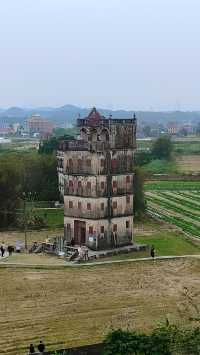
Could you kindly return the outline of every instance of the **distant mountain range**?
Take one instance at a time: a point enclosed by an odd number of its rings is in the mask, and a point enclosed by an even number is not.
[[[11,123],[18,122],[22,124],[33,114],[39,114],[43,117],[48,119],[52,121],[59,126],[68,123],[74,123],[78,115],[85,117],[89,112],[92,108],[83,108],[68,104],[61,107],[56,108],[48,107],[24,108],[18,107],[11,107],[7,109],[0,109],[0,123],[5,122],[9,124]],[[113,118],[131,118],[135,112],[139,122],[152,123],[163,123],[175,121],[180,122],[190,122],[195,123],[200,122],[200,112],[196,111],[188,111],[184,112],[180,111],[162,112],[145,111],[121,110],[113,110],[97,108],[101,114],[107,117],[111,114]]]

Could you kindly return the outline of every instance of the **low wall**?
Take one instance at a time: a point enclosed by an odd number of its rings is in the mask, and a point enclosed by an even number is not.
[[[83,346],[74,348],[70,348],[53,351],[51,351],[43,353],[43,355],[65,355],[102,355],[103,353],[103,345],[102,343],[100,344],[96,344]],[[41,355],[41,353],[36,353],[33,355]]]

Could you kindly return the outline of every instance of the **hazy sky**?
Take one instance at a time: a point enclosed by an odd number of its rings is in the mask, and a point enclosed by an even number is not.
[[[98,106],[114,108],[166,110],[171,109],[200,109],[200,0],[5,0],[1,0],[0,13],[0,108],[12,105],[41,106],[57,106],[69,103],[84,106]]]

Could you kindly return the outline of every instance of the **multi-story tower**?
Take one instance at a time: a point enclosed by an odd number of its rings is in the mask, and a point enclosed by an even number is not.
[[[111,116],[107,119],[99,114],[94,107],[87,118],[77,120],[77,124],[80,130],[80,139],[61,141],[58,153],[58,168],[60,192],[64,195],[64,218],[65,238],[70,243],[72,239],[75,244],[85,244],[92,249],[102,249],[130,244],[132,242],[133,230],[133,185],[134,181],[133,166],[133,156],[136,145],[136,119],[112,119]]]

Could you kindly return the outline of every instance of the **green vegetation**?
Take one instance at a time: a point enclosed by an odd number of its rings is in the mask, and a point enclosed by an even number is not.
[[[133,190],[134,196],[134,213],[135,217],[140,218],[145,211],[146,208],[144,196],[144,175],[141,169],[139,168],[135,168],[134,171],[135,175],[134,176],[134,187],[133,185],[134,192]]]
[[[143,167],[145,172],[149,173],[158,174],[172,173],[176,173],[177,171],[176,165],[175,161],[170,161],[163,159],[156,159],[147,164]]]
[[[64,213],[62,208],[54,208],[50,209],[35,209],[34,212],[39,216],[43,218],[45,222],[45,226],[46,226],[49,228],[56,228],[63,227],[63,217]]]
[[[178,193],[174,192],[171,194],[166,192],[161,194],[153,192],[146,192],[147,206],[147,211],[153,216],[160,219],[175,225],[180,228],[185,232],[196,237],[200,237],[200,228],[199,230],[200,222],[200,204],[194,203],[192,196],[188,197],[185,199],[183,198],[181,199]]]
[[[189,139],[187,140],[178,140],[173,143],[174,147],[174,151],[179,154],[186,155],[196,154],[200,154],[200,140],[196,139]]]
[[[20,171],[17,166],[18,165],[14,157],[10,157],[7,160],[4,155],[0,160],[0,226],[5,226],[11,224],[15,221],[15,211],[18,204],[21,188],[21,183],[20,185],[21,180]]]
[[[136,152],[134,156],[134,161],[135,165],[143,168],[146,173],[156,174],[173,173],[177,172],[176,162],[173,158],[172,154],[173,150],[173,144],[171,140],[168,136],[163,136],[153,141],[143,141],[144,147],[146,143],[149,147],[141,149]],[[141,146],[141,141],[140,144]]]
[[[200,246],[193,244],[190,240],[185,237],[178,231],[170,231],[164,230],[159,231],[155,231],[148,235],[138,235],[134,236],[134,242],[138,244],[149,245],[149,250],[138,252],[139,251],[132,252],[125,254],[121,254],[115,255],[111,257],[107,257],[100,259],[95,260],[95,262],[120,260],[124,260],[142,258],[150,257],[150,247],[154,244],[156,256],[167,256],[195,255],[200,254]]]
[[[140,167],[151,162],[152,160],[152,156],[150,151],[136,151],[136,153],[134,155],[134,165],[138,166],[139,167]]]
[[[58,149],[58,145],[59,143],[57,138],[55,137],[51,137],[51,138],[40,143],[38,152],[40,153],[38,154],[51,154],[57,150]]]
[[[59,198],[57,175],[57,161],[55,155],[39,155],[37,152],[21,153],[20,154],[12,153],[5,154],[0,156],[0,183],[1,187],[0,192],[0,227],[7,227],[16,223],[17,217],[16,211],[23,203],[23,193],[29,194],[38,200],[58,200]]]
[[[192,138],[194,137],[189,137],[187,138],[178,138],[174,140],[173,138],[172,142],[173,148],[174,153],[183,155],[200,154],[200,140],[198,137]],[[152,147],[155,141],[155,139],[145,140],[137,140],[137,145],[138,151],[148,152],[152,150]]]
[[[145,190],[174,190],[178,191],[185,190],[200,190],[200,181],[178,181],[170,180],[168,181],[164,180],[162,181],[151,181],[145,182],[144,186]]]
[[[134,331],[127,330],[125,331],[120,329],[112,331],[108,334],[104,342],[104,355],[176,355],[191,355],[195,355],[199,354],[200,329],[199,327],[179,328],[177,326],[169,325],[168,319],[166,319],[166,325],[161,326],[155,329],[149,334],[141,333]]]
[[[171,160],[172,156],[173,149],[173,145],[171,140],[170,137],[166,136],[162,136],[153,142],[152,149],[152,157],[153,155],[154,159],[158,159]]]
[[[74,137],[78,134],[78,130],[76,126],[75,126],[71,128],[61,128],[59,127],[54,129],[53,132],[53,136],[55,136],[57,138],[65,136],[69,136]]]
[[[194,245],[189,239],[187,239],[180,233],[172,231],[165,231],[163,230],[162,232],[155,234],[144,236],[136,236],[134,239],[135,242],[139,244],[145,244],[150,245],[148,246],[154,245],[156,252],[156,256],[182,255],[186,255],[199,254],[200,252],[200,248],[198,245]]]

